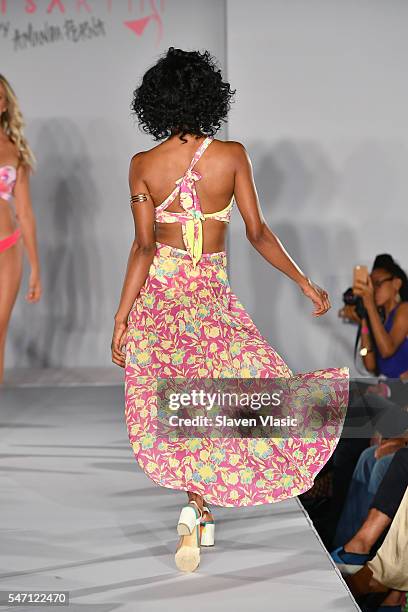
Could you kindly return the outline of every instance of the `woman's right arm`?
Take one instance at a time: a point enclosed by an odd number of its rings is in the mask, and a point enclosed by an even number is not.
[[[38,250],[36,222],[31,201],[30,188],[30,168],[25,164],[19,164],[17,171],[17,177],[14,189],[16,214],[20,225],[25,248],[31,269],[29,279],[29,288],[25,298],[30,302],[36,302],[40,299],[42,292],[42,287],[40,275],[40,267]]]
[[[131,247],[118,308],[114,317],[115,322],[111,346],[112,354],[112,361],[121,367],[125,367],[125,357],[121,350],[124,342],[128,316],[141,288],[144,284],[154,257],[155,251],[154,206],[150,196],[146,201],[133,204],[132,209],[135,231],[135,237]],[[132,158],[129,170],[129,186],[131,194],[145,193],[149,195],[148,188],[142,177],[141,163],[143,153],[139,153]]]
[[[268,226],[262,214],[254,180],[251,160],[244,146],[238,142],[234,142],[235,152],[235,177],[234,196],[238,207],[245,223],[247,238],[254,248],[272,265],[298,284],[304,294],[311,299],[315,307],[313,316],[322,316],[331,306],[327,292],[323,290],[306,276],[287,252],[278,238]]]

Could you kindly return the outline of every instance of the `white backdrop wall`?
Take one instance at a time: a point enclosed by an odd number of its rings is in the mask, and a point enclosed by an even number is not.
[[[241,217],[235,212],[232,220],[230,246],[230,279],[235,292],[239,294],[261,331],[296,371],[347,365],[351,367],[356,327],[342,324],[338,316],[342,292],[351,285],[353,264],[361,263],[371,267],[376,254],[389,251],[404,268],[408,267],[407,236],[408,165],[407,82],[404,76],[408,45],[406,30],[408,4],[401,0],[363,0],[359,2],[326,0],[256,0],[227,0],[227,55],[228,77],[237,94],[229,122],[228,139],[242,141],[251,155],[262,211],[268,223],[306,274],[329,291],[333,307],[324,317],[312,318],[312,305],[292,281],[269,265],[246,241]]]
[[[406,109],[407,86],[403,77],[408,44],[404,29],[408,16],[408,5],[402,0],[327,1],[235,0],[8,0],[0,0],[0,69],[15,86],[27,123],[27,135],[38,159],[38,170],[32,181],[33,202],[37,218],[45,296],[39,305],[24,303],[25,281],[14,312],[7,345],[7,366],[109,366],[112,317],[116,309],[133,232],[127,181],[129,160],[134,153],[157,144],[139,131],[130,113],[131,92],[144,72],[170,44],[188,49],[209,49],[219,60],[237,94],[228,125],[228,139],[243,141],[251,156],[263,213],[269,224],[304,271],[329,291],[334,308],[319,320],[311,316],[312,306],[293,282],[274,269],[246,242],[242,219],[235,209],[228,240],[231,285],[261,330],[295,371],[351,364],[355,327],[343,325],[337,317],[342,292],[351,284],[351,273],[354,263],[371,264],[377,252],[390,252],[405,266],[407,229],[405,168],[408,160]],[[227,138],[225,130],[216,137]]]
[[[7,345],[6,366],[111,366],[110,345],[114,314],[118,303],[129,251],[133,237],[133,222],[129,204],[128,177],[129,160],[135,152],[150,148],[158,143],[139,130],[130,110],[132,93],[146,69],[171,45],[187,49],[210,49],[224,69],[225,3],[219,0],[132,0],[86,0],[35,0],[0,1],[0,71],[10,80],[18,95],[27,125],[26,133],[38,159],[38,169],[32,180],[32,198],[37,220],[44,289],[43,301],[33,306],[24,301],[27,283],[25,279],[12,319]],[[40,44],[39,36],[53,39]]]

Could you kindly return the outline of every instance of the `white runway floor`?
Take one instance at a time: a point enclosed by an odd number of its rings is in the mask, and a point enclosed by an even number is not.
[[[202,550],[200,568],[193,574],[182,574],[175,568],[173,557],[178,538],[175,527],[180,509],[186,498],[185,494],[155,485],[138,467],[128,440],[124,419],[123,389],[120,385],[103,386],[5,387],[0,391],[0,472],[1,488],[0,517],[0,589],[65,590],[70,592],[70,608],[27,606],[0,607],[16,611],[68,609],[72,612],[148,612],[181,610],[225,612],[258,611],[296,612],[359,611],[358,607],[330,559],[297,499],[251,508],[214,508],[216,520],[216,547]]]

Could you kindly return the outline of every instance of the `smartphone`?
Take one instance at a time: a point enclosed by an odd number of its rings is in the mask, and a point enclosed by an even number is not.
[[[356,281],[360,281],[364,283],[364,284],[368,284],[368,275],[369,277],[368,267],[364,265],[356,265],[353,270],[353,286],[357,285],[356,284]]]

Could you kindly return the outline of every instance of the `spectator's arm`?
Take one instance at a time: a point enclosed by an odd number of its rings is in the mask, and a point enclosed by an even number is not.
[[[367,354],[362,356],[362,360],[365,367],[367,371],[375,373],[376,367],[376,359],[372,344],[371,339],[369,334],[361,334],[360,349],[367,349]],[[363,318],[361,322],[363,327],[368,327],[367,319]]]

